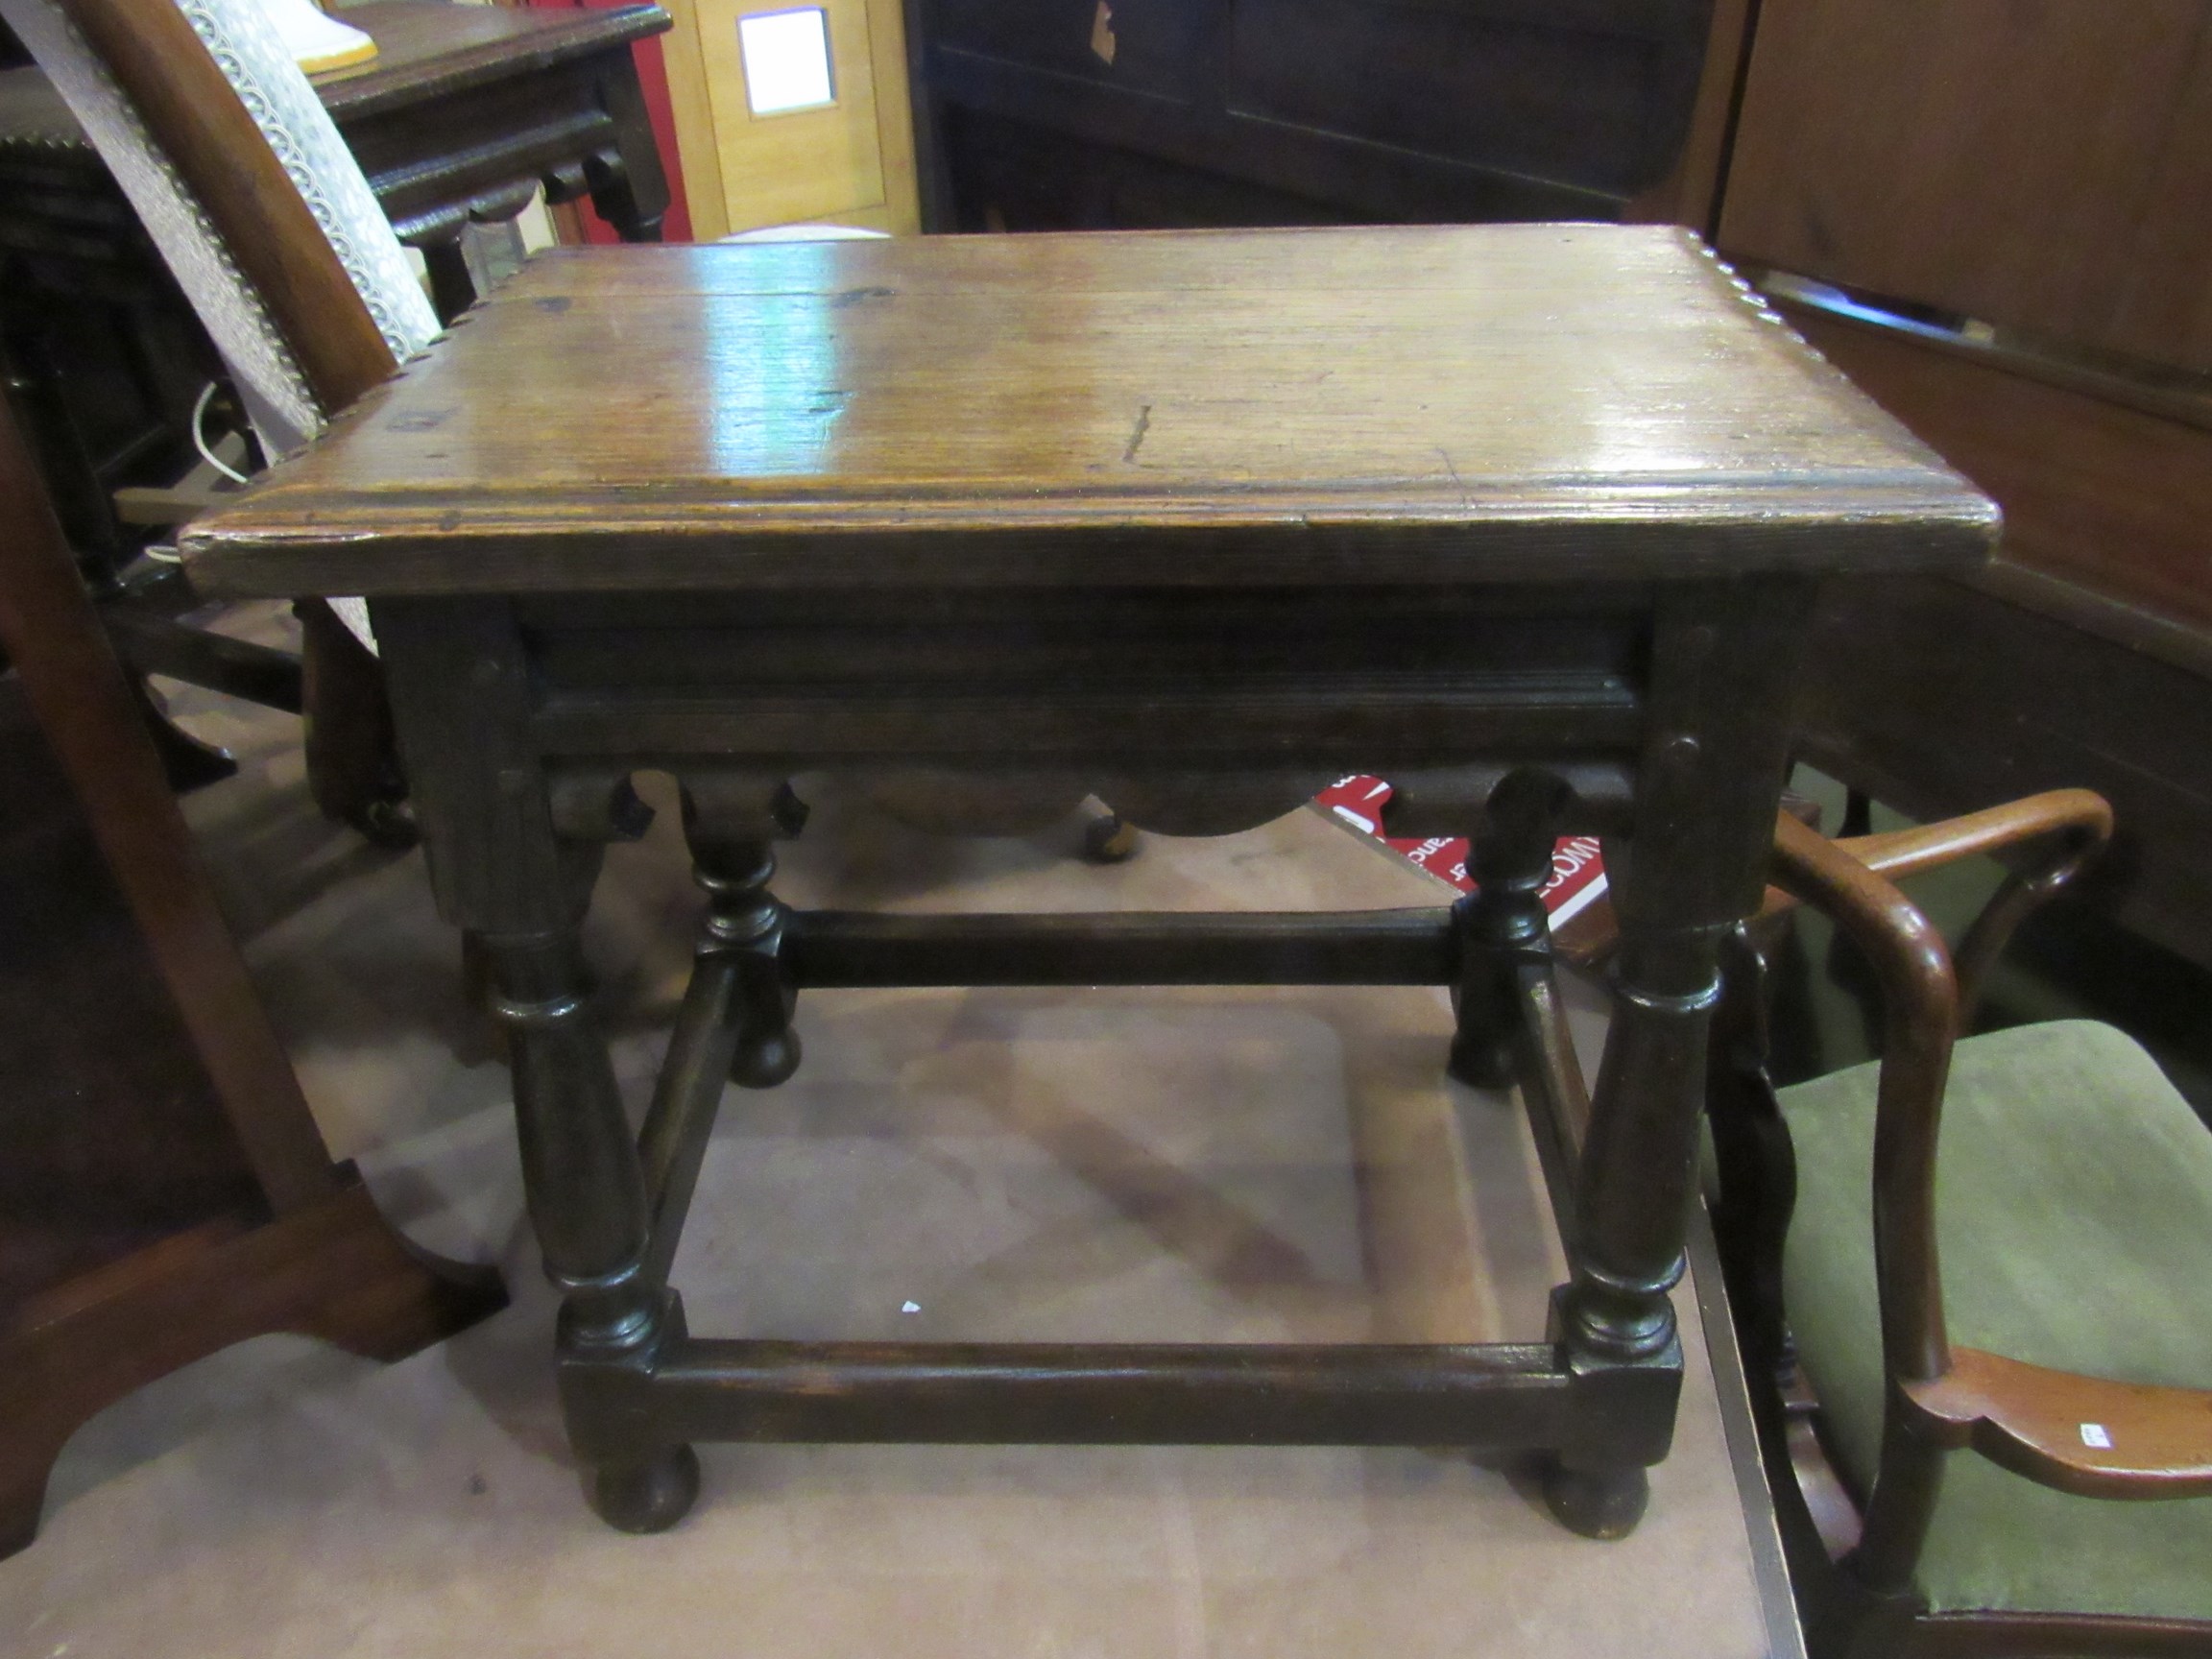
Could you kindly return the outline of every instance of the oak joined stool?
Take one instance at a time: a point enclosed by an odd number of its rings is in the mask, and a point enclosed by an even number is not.
[[[556,1347],[567,1425],[603,1517],[640,1531],[673,1524],[696,1494],[695,1439],[1444,1444],[1545,1454],[1554,1512],[1594,1535],[1625,1533],[1669,1446],[1682,1364],[1673,1314],[1719,941],[1758,900],[1784,770],[1791,674],[1820,577],[1969,568],[1986,557],[1994,510],[1800,344],[1692,237],[1667,228],[1523,226],[935,239],[562,252],[539,259],[298,457],[187,537],[194,580],[217,595],[368,594],[443,913],[480,944],[510,1035],[529,1212],[564,1303]],[[1523,1085],[1572,1267],[1542,1342],[1456,1346],[855,1344],[694,1338],[666,1277],[724,1081],[772,1086],[799,1064],[793,998],[815,986],[1415,982],[1456,989],[1455,1075]],[[1480,895],[1451,908],[1337,915],[878,916],[788,910],[772,896],[770,844],[804,816],[784,780],[822,767],[1068,806],[1094,790],[1151,830],[1215,834],[1263,822],[1354,770],[1394,781],[1394,831],[1474,834]],[[688,990],[642,1131],[633,1138],[585,993],[576,935],[604,842],[640,831],[630,773],[674,772],[708,910]],[[1605,835],[1621,926],[1615,1019],[1593,1099],[1565,1043],[1539,892],[1556,833]]]

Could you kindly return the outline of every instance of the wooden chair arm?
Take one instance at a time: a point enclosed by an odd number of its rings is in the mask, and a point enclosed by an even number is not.
[[[2112,830],[2112,810],[2103,798],[2088,790],[2061,788],[1933,824],[1828,843],[1868,871],[1890,879],[1904,878],[1979,854],[1994,853],[2044,837],[2063,837],[2050,863],[2009,878],[1970,929],[1956,952],[1963,1013],[1969,1011],[1984,971],[2022,921],[2072,880],[2106,845]],[[1559,939],[1563,952],[1579,965],[1592,966],[1608,958],[1617,941],[1609,906],[1599,904],[1581,913]],[[1802,901],[1776,884],[1767,888],[1755,921],[1785,915]],[[1785,810],[1777,822],[1795,817]]]
[[[1903,893],[1842,848],[1785,813],[1778,821],[1771,869],[1776,883],[1791,898],[1821,909],[1865,955],[1879,985],[1884,1028],[1877,1089],[1872,1206],[1884,1354],[1889,1376],[1906,1382],[1937,1378],[1949,1370],[1934,1216],[1935,1156],[1940,1113],[1956,1026],[1957,984],[1942,935]]]
[[[1873,871],[1895,879],[1946,864],[1963,856],[1993,852],[2048,835],[2062,834],[2087,850],[2075,853],[2076,863],[2108,840],[2112,827],[2111,809],[2102,797],[2081,788],[2050,791],[1934,824],[1837,841],[1835,845]]]
[[[1959,943],[1954,952],[1960,1027],[1967,1027],[1989,972],[2020,925],[2060,891],[2105,848],[2112,830],[2112,811],[2103,798],[2087,790],[2068,789],[2048,792],[1940,823],[1841,842],[1839,846],[1870,868],[1896,878],[1970,854],[1991,853],[2039,839],[2056,843],[2040,862],[2013,869]]]
[[[1873,873],[1894,880],[1937,868],[1966,856],[1997,852],[2050,835],[2064,838],[2053,863],[2019,880],[2034,885],[2036,904],[2050,898],[2101,852],[2112,833],[2112,810],[2101,796],[2084,789],[2060,789],[1935,823],[1830,843]],[[1768,887],[1760,915],[1783,914],[1799,901],[1779,887]],[[2002,892],[1984,912],[1984,918],[2005,900]],[[2010,918],[2015,927],[2025,913]]]
[[[1778,815],[1769,887],[1759,917],[1778,916],[1802,902],[1826,913],[1868,958],[1880,985],[1884,1031],[1877,1103],[1873,1209],[1885,1357],[1890,1375],[1911,1383],[1942,1377],[1952,1369],[1944,1325],[1933,1206],[1936,1138],[1953,1041],[1962,1022],[1964,994],[2024,918],[2070,880],[2109,839],[2112,813],[2102,798],[2086,790],[2058,790],[1930,826],[1834,843],[1786,811]],[[1960,974],[1939,932],[1890,880],[1973,854],[1992,852],[2048,836],[2060,838],[2054,855],[2026,874],[2014,873],[1970,929],[1959,952],[1968,971]],[[1603,955],[1610,936],[1576,941],[1587,957]]]
[[[1939,1377],[1902,1385],[1921,1431],[1941,1445],[1971,1448],[2026,1479],[2076,1495],[2108,1499],[2167,1499],[2212,1494],[2212,1391],[2130,1384],[2033,1365],[1976,1350],[1955,1348],[1950,1370]]]

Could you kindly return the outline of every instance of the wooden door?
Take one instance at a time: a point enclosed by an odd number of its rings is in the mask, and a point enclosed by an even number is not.
[[[695,226],[701,239],[755,228],[805,222],[825,222],[898,232],[919,228],[903,21],[898,0],[666,0],[677,20],[668,41],[671,90]]]

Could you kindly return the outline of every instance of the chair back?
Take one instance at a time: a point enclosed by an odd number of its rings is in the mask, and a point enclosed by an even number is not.
[[[3,14],[73,110],[132,204],[233,373],[272,454],[294,448],[437,334],[438,322],[358,164],[256,0],[0,0]]]

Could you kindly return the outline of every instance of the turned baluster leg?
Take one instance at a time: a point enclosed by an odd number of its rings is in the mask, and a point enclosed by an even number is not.
[[[691,838],[695,880],[709,893],[712,906],[705,926],[707,946],[730,959],[735,974],[734,995],[737,1016],[737,1044],[728,1075],[742,1088],[766,1089],[784,1082],[796,1071],[802,1057],[801,1041],[789,1023],[796,998],[779,961],[786,909],[768,890],[777,863],[766,842],[718,841],[694,834]]]
[[[1484,818],[1472,839],[1470,864],[1478,888],[1455,905],[1455,923],[1460,939],[1461,974],[1456,990],[1456,1022],[1448,1067],[1451,1076],[1476,1087],[1503,1088],[1515,1081],[1519,1053],[1517,1035],[1523,1015],[1517,968],[1548,950],[1549,922],[1541,893],[1551,875],[1558,816],[1570,794],[1564,783],[1548,774],[1525,771],[1509,774],[1491,794]]]
[[[590,1463],[589,1497],[603,1519],[628,1531],[659,1531],[681,1518],[696,1496],[699,1467],[689,1446],[631,1446],[618,1422],[598,1423],[588,1403],[604,1397],[604,1386],[576,1388],[574,1372],[644,1367],[675,1317],[665,1287],[646,1272],[647,1205],[640,1165],[604,1041],[586,1001],[585,979],[573,931],[519,937],[479,936],[494,988],[493,1009],[508,1033],[527,1205],[548,1276],[563,1295],[556,1344],[577,1449]]]
[[[1553,1331],[1578,1391],[1588,1398],[1576,1445],[1564,1450],[1547,1475],[1546,1495],[1563,1524],[1596,1537],[1623,1537],[1640,1518],[1649,1496],[1646,1467],[1664,1455],[1671,1439],[1682,1360],[1671,1292],[1683,1271],[1683,1239],[1692,1175],[1697,1109],[1702,1098],[1707,1025],[1718,998],[1715,938],[1692,931],[1623,938],[1615,973],[1615,1010],[1579,1168],[1579,1237],[1574,1242],[1571,1282],[1554,1295]]]
[[[508,605],[481,599],[378,599],[373,608],[441,913],[464,929],[489,976],[493,1010],[508,1037],[527,1205],[549,1277],[564,1296],[555,1350],[567,1427],[595,1509],[613,1526],[654,1531],[679,1520],[696,1494],[698,1466],[688,1447],[661,1438],[636,1397],[664,1343],[682,1334],[681,1308],[647,1264],[648,1211],[643,1172],[602,1033],[590,1010],[578,933],[607,838],[636,830],[620,778],[603,779],[584,809],[567,790],[561,802],[530,737],[535,696],[519,629]]]
[[[743,1088],[766,1089],[782,1083],[794,1073],[803,1056],[799,1036],[789,1027],[796,993],[781,958],[787,909],[768,889],[777,867],[770,837],[797,834],[806,811],[780,780],[709,773],[685,778],[684,797],[685,832],[693,861],[695,879],[711,901],[702,949],[727,959],[734,972],[733,997],[739,1031],[730,1079]]]
[[[1575,1396],[1575,1431],[1549,1470],[1545,1490],[1555,1514],[1575,1530],[1613,1538],[1632,1530],[1649,1497],[1646,1469],[1664,1458],[1671,1443],[1683,1362],[1671,1292],[1680,1276],[1722,939],[1758,903],[1787,757],[1789,692],[1796,649],[1811,611],[1812,586],[1792,578],[1687,588],[1663,603],[1651,651],[1645,731],[1630,837],[1607,841],[1605,856],[1621,938],[1613,968],[1614,1011],[1578,1168],[1577,1236],[1569,1241],[1572,1280],[1553,1294],[1552,1332]]]

